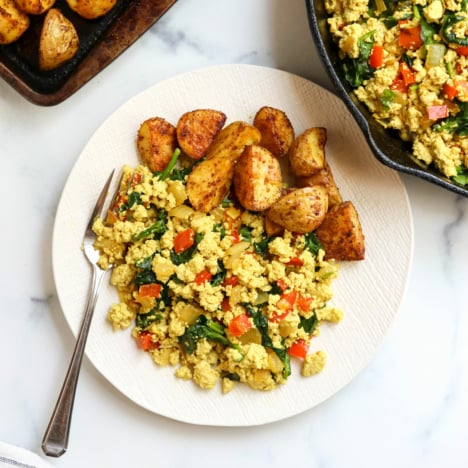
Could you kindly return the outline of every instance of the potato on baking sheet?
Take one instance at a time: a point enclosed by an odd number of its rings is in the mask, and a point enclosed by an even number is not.
[[[0,45],[10,44],[20,38],[23,33],[27,30],[30,24],[30,20],[27,14],[20,10],[14,1],[15,0],[0,0]]]
[[[340,261],[363,260],[365,255],[365,241],[361,225],[357,211],[351,201],[346,201],[338,205],[333,206],[329,211],[321,224],[315,231],[317,236],[326,252],[325,259],[335,259]]]
[[[108,13],[116,4],[118,0],[66,0],[69,7],[79,15],[86,19],[94,19],[102,16]]]
[[[216,158],[207,159],[196,165],[187,177],[186,190],[189,201],[196,210],[206,213],[210,212],[219,205],[228,193],[233,177],[235,162],[232,158],[214,157]]]
[[[137,147],[139,156],[142,163],[148,166],[150,170],[154,172],[164,170],[169,162],[177,146],[176,127],[161,117],[153,117],[144,121],[140,126],[137,135]]]
[[[280,197],[283,184],[280,164],[270,151],[263,147],[258,145],[250,145],[245,148],[235,167],[233,183],[235,193],[241,205],[246,209],[254,211],[260,211],[268,209]]]
[[[325,188],[320,185],[310,187],[298,188],[288,192],[276,201],[272,207],[268,210],[266,215],[270,220],[279,225],[292,232],[307,233],[316,229],[323,221],[328,209],[328,197]]]
[[[325,157],[325,146],[327,138],[327,132],[325,128],[321,127],[314,127],[308,129],[296,138],[291,147],[289,154],[289,159],[292,171],[297,177],[305,177],[313,175],[324,167]]]
[[[240,157],[245,147],[249,145],[258,144],[262,138],[259,130],[253,126],[243,121],[234,121],[220,131],[209,148],[206,154],[206,158],[209,159],[215,157],[227,157],[235,160]]]
[[[191,158],[197,160],[203,158],[208,148],[211,144],[216,136],[222,129],[226,121],[226,115],[222,112],[210,109],[199,109],[184,113],[180,118],[176,126],[178,145],[184,153]]]
[[[281,110],[272,107],[264,106],[257,111],[253,121],[254,126],[259,129],[262,136],[260,144],[268,149],[271,153],[277,157],[281,157],[287,154],[293,142],[295,134],[291,123],[285,112]]]
[[[340,193],[339,189],[335,182],[332,171],[326,160],[322,169],[310,176],[304,177],[298,177],[297,181],[300,187],[304,187],[316,185],[322,185],[326,190],[328,195],[328,199],[329,209],[333,206],[342,202],[342,197]]]
[[[48,10],[54,5],[56,0],[14,0],[19,9],[28,14],[35,15],[40,15]]]
[[[47,11],[41,31],[39,46],[39,66],[41,70],[52,70],[72,59],[77,52],[79,47],[79,40],[77,32],[73,24],[56,8],[52,8]]]

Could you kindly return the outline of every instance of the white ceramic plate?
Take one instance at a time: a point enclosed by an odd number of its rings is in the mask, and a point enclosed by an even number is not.
[[[227,113],[228,120],[251,120],[260,106],[269,105],[286,111],[298,135],[310,126],[325,126],[328,132],[327,155],[343,198],[353,200],[358,210],[366,237],[366,261],[342,264],[339,277],[334,283],[334,303],[345,311],[344,320],[338,325],[323,325],[321,336],[313,341],[312,351],[322,349],[328,354],[328,363],[323,372],[311,378],[301,378],[299,364],[295,362],[287,384],[272,392],[262,393],[240,385],[224,396],[218,387],[208,392],[174,376],[174,369],[157,367],[147,354],[138,350],[130,336],[130,330],[114,333],[105,317],[109,306],[116,301],[116,293],[106,278],[97,305],[87,344],[87,355],[98,370],[118,389],[131,400],[155,413],[188,423],[225,426],[252,426],[279,420],[305,411],[324,401],[350,382],[372,359],[398,310],[404,294],[412,256],[412,219],[406,193],[397,173],[375,161],[358,127],[343,104],[336,96],[307,80],[279,70],[247,65],[225,65],[190,72],[159,83],[128,101],[104,122],[87,144],[69,176],[58,207],[53,236],[53,270],[60,302],[69,325],[76,336],[81,321],[90,282],[90,269],[80,248],[84,229],[101,188],[112,168],[119,168],[124,164],[136,165],[135,136],[140,123],[151,116],[161,116],[175,124],[183,112],[199,108],[215,108]]]

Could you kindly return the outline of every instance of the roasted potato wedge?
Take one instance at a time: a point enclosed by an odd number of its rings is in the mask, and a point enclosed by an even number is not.
[[[86,19],[94,19],[102,16],[108,13],[116,4],[118,0],[66,0],[69,7],[79,15]]]
[[[222,112],[210,109],[199,109],[182,114],[178,122],[176,128],[179,146],[186,155],[193,159],[198,160],[204,157],[208,148],[211,144],[226,122],[226,115]]]
[[[275,156],[279,158],[287,154],[294,140],[295,134],[291,123],[285,112],[272,107],[264,106],[257,111],[253,121],[254,126],[259,129],[262,136],[260,144],[265,147]]]
[[[325,146],[327,138],[327,132],[325,128],[321,127],[314,127],[308,129],[296,138],[291,147],[289,155],[289,159],[292,171],[297,177],[305,177],[313,175],[324,167],[325,159]]]
[[[259,130],[253,126],[243,121],[235,121],[230,124],[221,130],[209,148],[206,154],[207,159],[215,157],[227,157],[236,160],[240,157],[245,147],[249,145],[258,144],[262,138]]]
[[[307,233],[316,229],[323,221],[328,209],[328,198],[327,193],[324,187],[320,185],[310,187],[298,188],[284,195],[278,200],[274,204],[267,212],[266,216],[272,221],[277,224],[292,232]]]
[[[41,70],[52,70],[62,65],[71,59],[77,53],[79,46],[79,40],[77,32],[73,24],[56,8],[52,8],[47,11],[41,31],[39,46],[39,66]]]
[[[23,33],[27,30],[30,24],[30,20],[27,14],[26,14],[18,8],[14,0],[0,0],[0,45],[9,44],[19,39]]]
[[[250,145],[245,148],[235,167],[233,183],[235,193],[241,205],[246,209],[254,211],[260,211],[268,209],[280,197],[283,183],[280,164],[270,151],[263,147],[258,145]]]
[[[232,158],[215,157],[217,158],[206,159],[194,167],[191,173],[187,176],[186,190],[189,201],[196,210],[207,213],[210,212],[220,204],[228,192],[232,182],[235,162]]]
[[[315,231],[317,236],[326,252],[325,259],[335,259],[340,261],[363,260],[365,256],[365,241],[361,225],[357,211],[351,201],[346,201],[338,205],[333,206],[329,211],[321,224]]]
[[[152,172],[164,170],[171,158],[177,146],[176,127],[161,117],[154,117],[146,120],[140,125],[137,135],[137,146],[139,157],[142,163],[148,166]]]
[[[51,8],[55,4],[55,0],[14,0],[19,9],[28,14],[35,15],[39,15],[45,12]]]
[[[267,217],[265,217],[264,220],[264,228],[267,235],[268,236],[276,236],[281,235],[284,231],[284,227],[277,224],[271,220]]]
[[[300,177],[296,179],[300,187],[304,187],[316,185],[323,185],[327,191],[328,197],[328,201],[329,209],[333,206],[342,202],[342,197],[340,193],[339,189],[335,182],[331,169],[326,160],[322,169],[310,176],[306,177]]]

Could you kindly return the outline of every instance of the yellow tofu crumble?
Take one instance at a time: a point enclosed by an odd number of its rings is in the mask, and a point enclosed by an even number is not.
[[[303,360],[302,374],[307,377],[322,371],[326,361],[325,352],[307,353],[323,322],[338,323],[342,317],[341,311],[329,305],[333,295],[331,285],[337,274],[337,266],[333,260],[324,261],[324,252],[314,234],[298,234],[287,231],[275,237],[266,235],[263,213],[246,211],[228,199],[209,213],[196,212],[188,203],[185,188],[186,175],[177,174],[178,180],[162,180],[142,164],[134,169],[126,165],[120,192],[105,219],[95,219],[94,228],[97,238],[95,245],[100,252],[99,266],[106,268],[114,264],[110,282],[117,289],[120,302],[111,306],[107,318],[115,331],[133,326],[132,335],[140,348],[149,354],[157,366],[175,366],[175,377],[192,381],[202,389],[210,390],[219,384],[223,393],[230,392],[238,382],[257,390],[266,391],[285,383],[291,373],[291,358]]]

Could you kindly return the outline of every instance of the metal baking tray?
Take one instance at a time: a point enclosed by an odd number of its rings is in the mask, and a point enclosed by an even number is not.
[[[44,15],[30,17],[31,25],[18,41],[12,44],[0,46],[0,76],[28,100],[38,105],[48,106],[55,105],[65,100],[91,79],[131,45],[163,15],[177,0],[119,0],[113,9],[106,15],[95,20],[83,19],[69,8],[65,0],[57,0],[54,7],[59,9],[74,24],[80,39],[80,48],[74,58],[57,69],[50,71],[41,71],[38,67],[38,54],[39,38]]]

